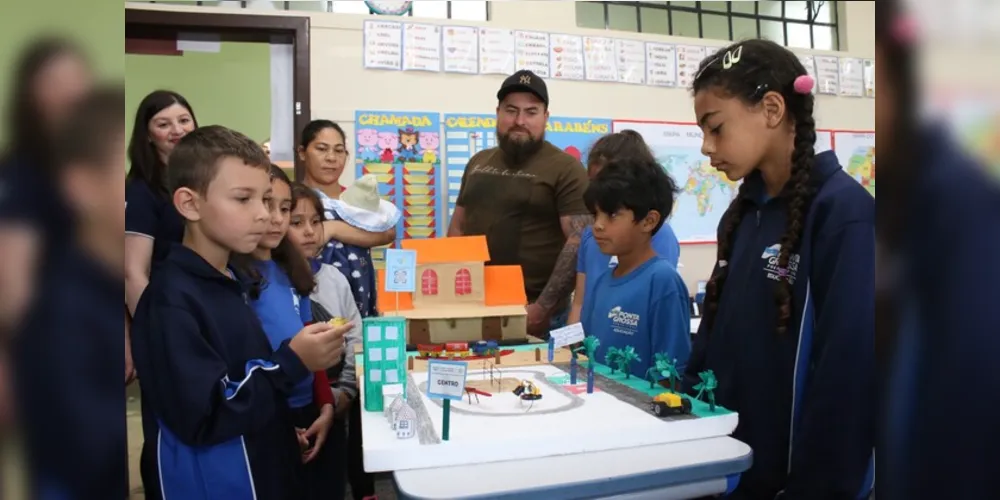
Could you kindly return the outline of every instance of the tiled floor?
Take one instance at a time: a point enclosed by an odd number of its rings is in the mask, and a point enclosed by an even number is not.
[[[142,432],[138,384],[132,384],[127,391],[126,419],[129,436],[130,478],[131,491],[130,500],[144,500],[145,496],[142,489],[139,471],[139,456],[142,445]],[[376,490],[379,500],[397,500],[390,476],[380,474],[376,482]],[[346,498],[350,498],[349,492]]]

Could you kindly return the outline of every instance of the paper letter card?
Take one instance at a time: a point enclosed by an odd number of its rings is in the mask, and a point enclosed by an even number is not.
[[[465,362],[436,360],[432,359],[427,364],[428,373],[427,396],[431,398],[456,400],[460,401],[463,397],[468,366]]]
[[[416,251],[410,250],[390,249],[386,249],[385,253],[386,273],[386,291],[393,292],[415,292],[416,259]]]
[[[575,343],[584,341],[585,333],[580,322],[554,330],[550,331],[550,335],[554,342],[553,348],[560,348]]]

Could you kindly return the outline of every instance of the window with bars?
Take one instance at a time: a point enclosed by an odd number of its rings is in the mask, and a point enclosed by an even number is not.
[[[456,273],[455,282],[455,296],[472,295],[472,280],[470,270],[463,268]]]
[[[826,50],[839,50],[838,29],[838,1],[780,1],[673,1],[651,2],[589,1],[575,3],[578,27],[648,33],[706,39],[736,41],[753,38],[766,38],[792,48],[802,48]]]
[[[427,296],[434,296],[438,294],[438,275],[434,270],[428,269],[423,272],[421,276],[421,294]]]
[[[232,7],[259,10],[273,10],[340,13],[349,14],[372,14],[363,1],[342,0],[310,1],[268,1],[260,0],[184,1],[142,0],[138,2],[132,0],[125,3],[143,3],[166,4],[210,7],[215,6]],[[475,21],[489,21],[489,2],[473,0],[447,1],[423,0],[425,1],[414,1],[410,16],[415,17]]]

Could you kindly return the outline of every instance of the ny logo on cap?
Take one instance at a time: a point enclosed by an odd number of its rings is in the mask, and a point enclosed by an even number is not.
[[[522,75],[520,78],[520,83],[526,85],[530,85],[531,83],[531,79],[530,75]]]

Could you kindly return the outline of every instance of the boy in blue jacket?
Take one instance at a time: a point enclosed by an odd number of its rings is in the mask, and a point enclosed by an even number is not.
[[[754,448],[754,464],[742,477],[734,497],[750,499],[851,499],[868,496],[873,479],[874,413],[874,318],[875,204],[873,197],[841,168],[832,152],[815,155],[814,83],[794,53],[768,40],[749,40],[728,46],[702,63],[693,83],[697,121],[704,133],[702,151],[731,181],[744,180],[737,196],[719,223],[717,263],[707,286],[705,312],[684,380],[689,392],[703,370],[713,369],[719,384],[714,397],[720,405],[739,412],[739,424],[733,436]]]
[[[588,208],[596,214],[593,229],[594,239],[603,254],[617,256],[619,265],[600,274],[584,298],[581,321],[585,332],[599,338],[598,360],[602,359],[609,348],[633,347],[640,359],[629,365],[632,374],[643,378],[656,353],[664,353],[677,360],[678,370],[683,370],[690,352],[690,310],[687,288],[671,262],[657,254],[651,242],[655,234],[662,229],[673,205],[676,186],[667,173],[654,160],[632,157],[612,161],[592,180],[584,196]]]
[[[302,497],[298,475],[301,452],[286,400],[296,384],[340,361],[344,335],[350,325],[334,328],[326,324],[311,324],[274,351],[247,301],[252,291],[228,265],[232,253],[246,254],[254,250],[267,228],[269,214],[266,203],[271,187],[268,158],[253,140],[221,126],[201,127],[184,138],[173,151],[167,172],[175,206],[186,222],[183,245],[174,244],[139,301],[133,323],[133,352],[141,380],[144,437],[143,479],[147,498],[195,500],[223,499],[282,499]]]

